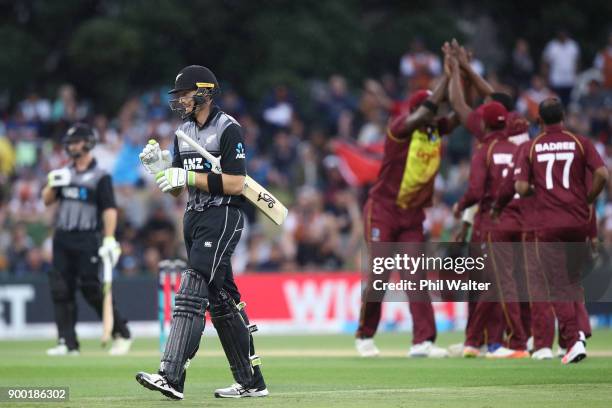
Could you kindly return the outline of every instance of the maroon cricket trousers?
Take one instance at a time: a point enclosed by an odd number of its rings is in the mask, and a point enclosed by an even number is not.
[[[422,225],[424,214],[422,209],[401,210],[392,205],[368,199],[364,208],[364,226],[365,240],[369,247],[374,242],[396,242],[407,243],[406,248],[407,255],[415,257],[421,255],[420,246],[424,241],[424,237]],[[409,297],[409,307],[413,322],[413,344],[417,344],[427,341],[436,341],[436,331],[434,313],[430,297],[427,291],[411,291]],[[390,274],[376,275],[369,273],[362,297],[360,316],[356,334],[356,338],[370,338],[375,335],[381,318],[382,305],[381,301],[366,301],[378,297],[372,295],[372,281],[376,279],[389,279]],[[410,279],[417,280],[425,276],[425,271],[420,271]]]

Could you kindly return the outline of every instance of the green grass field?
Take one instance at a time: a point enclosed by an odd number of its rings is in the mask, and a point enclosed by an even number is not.
[[[47,357],[43,351],[53,343],[49,341],[0,342],[0,386],[69,386],[70,402],[16,403],[0,402],[0,406],[31,407],[159,407],[174,404],[183,407],[374,407],[510,407],[515,408],[538,407],[612,407],[612,331],[597,331],[587,348],[594,355],[577,365],[562,366],[559,359],[542,362],[529,360],[511,361],[492,361],[484,359],[412,359],[404,357],[410,338],[410,334],[383,334],[376,338],[384,356],[373,359],[362,359],[354,355],[353,340],[350,336],[256,336],[258,351],[263,360],[263,368],[271,395],[264,399],[222,400],[213,398],[213,390],[233,382],[217,339],[213,337],[204,337],[198,356],[189,367],[184,401],[179,402],[170,401],[160,394],[144,389],[133,379],[137,370],[155,371],[159,361],[156,339],[137,339],[131,354],[125,357],[111,357],[106,355],[95,340],[83,342],[81,357]],[[460,334],[442,334],[438,343],[445,346],[460,340]]]

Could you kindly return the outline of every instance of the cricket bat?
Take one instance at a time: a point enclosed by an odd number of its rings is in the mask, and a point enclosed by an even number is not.
[[[277,225],[281,225],[287,217],[288,209],[268,191],[253,179],[247,175],[245,181],[242,195],[262,212]],[[188,144],[204,157],[208,161],[211,163],[213,172],[220,174],[222,171],[219,158],[214,156],[180,129],[175,133],[178,138]]]
[[[114,322],[113,314],[112,295],[112,262],[106,257],[102,257],[103,265],[103,306],[102,310],[103,332],[101,341],[103,347],[111,339]]]

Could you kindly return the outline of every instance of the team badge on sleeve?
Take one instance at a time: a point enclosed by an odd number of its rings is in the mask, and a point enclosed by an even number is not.
[[[236,159],[245,159],[245,151],[242,143],[240,142],[239,142],[236,147],[236,153],[237,151]]]
[[[371,241],[377,242],[380,241],[380,229],[378,228],[372,228],[371,231]]]

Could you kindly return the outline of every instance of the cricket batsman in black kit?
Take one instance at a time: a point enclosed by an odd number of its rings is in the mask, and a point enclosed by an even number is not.
[[[63,139],[64,148],[73,162],[67,167],[51,171],[48,176],[48,183],[42,193],[44,202],[47,206],[57,202],[58,206],[55,216],[55,230],[53,240],[53,265],[49,278],[59,340],[57,346],[47,350],[47,355],[79,355],[79,346],[75,329],[77,317],[77,308],[75,294],[78,285],[86,301],[94,308],[98,315],[102,315],[103,295],[100,277],[103,260],[115,266],[121,253],[120,246],[114,238],[117,220],[117,212],[111,178],[105,171],[98,167],[95,159],[91,153],[97,138],[93,129],[86,124],[78,123],[70,127]],[[113,345],[110,351],[111,355],[122,355],[127,353],[131,345],[130,331],[117,309],[113,306]]]
[[[187,367],[197,352],[205,323],[205,310],[209,309],[211,321],[217,331],[236,383],[226,388],[215,390],[215,398],[261,397],[269,395],[259,366],[260,360],[255,353],[251,332],[257,328],[250,324],[233,277],[230,260],[243,229],[244,215],[240,209],[244,199],[241,195],[246,174],[244,140],[241,127],[235,119],[220,110],[213,102],[214,95],[220,91],[216,76],[204,66],[192,65],[181,70],[175,79],[175,88],[169,92],[177,97],[169,102],[172,110],[180,113],[184,122],[179,128],[214,156],[220,158],[222,174],[211,171],[213,166],[188,144],[174,138],[174,154],[161,150],[157,142],[151,140],[140,155],[141,161],[149,173],[156,174],[156,181],[162,191],[177,196],[186,188],[189,195],[184,220],[184,237],[188,258],[188,268],[182,272],[180,288],[176,295],[170,331],[158,373],[154,374],[139,372],[135,379],[146,388],[158,391],[169,398],[182,400]]]

